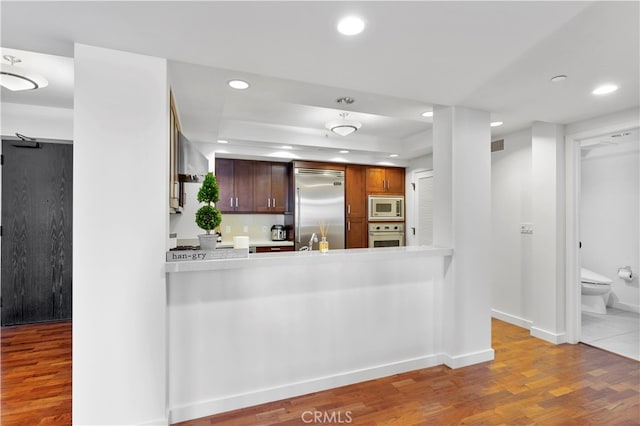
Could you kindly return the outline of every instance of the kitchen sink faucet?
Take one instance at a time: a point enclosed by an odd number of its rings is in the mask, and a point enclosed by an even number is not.
[[[317,233],[313,233],[309,241],[308,248],[309,251],[312,251],[313,247],[313,243],[316,242],[317,244],[318,240],[316,234]]]

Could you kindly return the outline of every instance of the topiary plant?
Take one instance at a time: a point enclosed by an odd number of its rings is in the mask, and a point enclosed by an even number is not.
[[[195,219],[197,226],[206,231],[207,236],[213,230],[219,226],[222,220],[221,212],[211,204],[219,201],[219,188],[215,176],[210,172],[205,177],[201,187],[198,192],[197,197],[197,201],[208,203],[204,206],[203,206],[196,212]]]

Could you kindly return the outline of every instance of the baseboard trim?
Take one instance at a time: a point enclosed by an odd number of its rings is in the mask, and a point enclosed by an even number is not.
[[[459,368],[483,362],[495,360],[495,353],[493,349],[488,349],[481,351],[453,356],[446,354],[441,354],[441,357],[444,364],[453,369]]]
[[[140,422],[140,426],[168,426],[170,425],[169,420],[168,418],[164,418],[162,419],[158,419],[141,423]]]
[[[170,407],[170,420],[171,424],[238,409],[297,396],[388,376],[424,368],[432,367],[441,364],[441,357],[437,355],[431,355],[377,366],[319,378],[301,382],[297,382],[275,387],[214,399],[196,402],[192,404]]]
[[[491,309],[492,317],[506,322],[510,324],[518,326],[525,329],[530,330],[533,324],[533,322],[529,320],[513,315],[495,309]]]
[[[629,304],[622,302],[616,301],[611,304],[612,309],[613,308],[636,313],[640,313],[640,305],[635,305]]]
[[[553,333],[549,331],[533,326],[530,329],[531,336],[547,341],[551,343],[556,344],[566,343],[567,341],[566,333]]]

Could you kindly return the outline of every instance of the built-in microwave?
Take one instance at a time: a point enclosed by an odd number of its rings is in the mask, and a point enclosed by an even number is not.
[[[368,216],[369,220],[400,221],[404,221],[405,216],[404,209],[404,196],[368,196]]]

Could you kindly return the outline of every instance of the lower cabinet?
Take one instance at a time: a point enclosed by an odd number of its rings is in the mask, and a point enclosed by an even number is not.
[[[260,247],[256,247],[256,253],[281,252],[290,251],[294,251],[294,246],[262,246]]]
[[[346,219],[346,248],[367,248],[367,237],[368,235],[367,222],[366,218],[362,217],[351,217]]]

